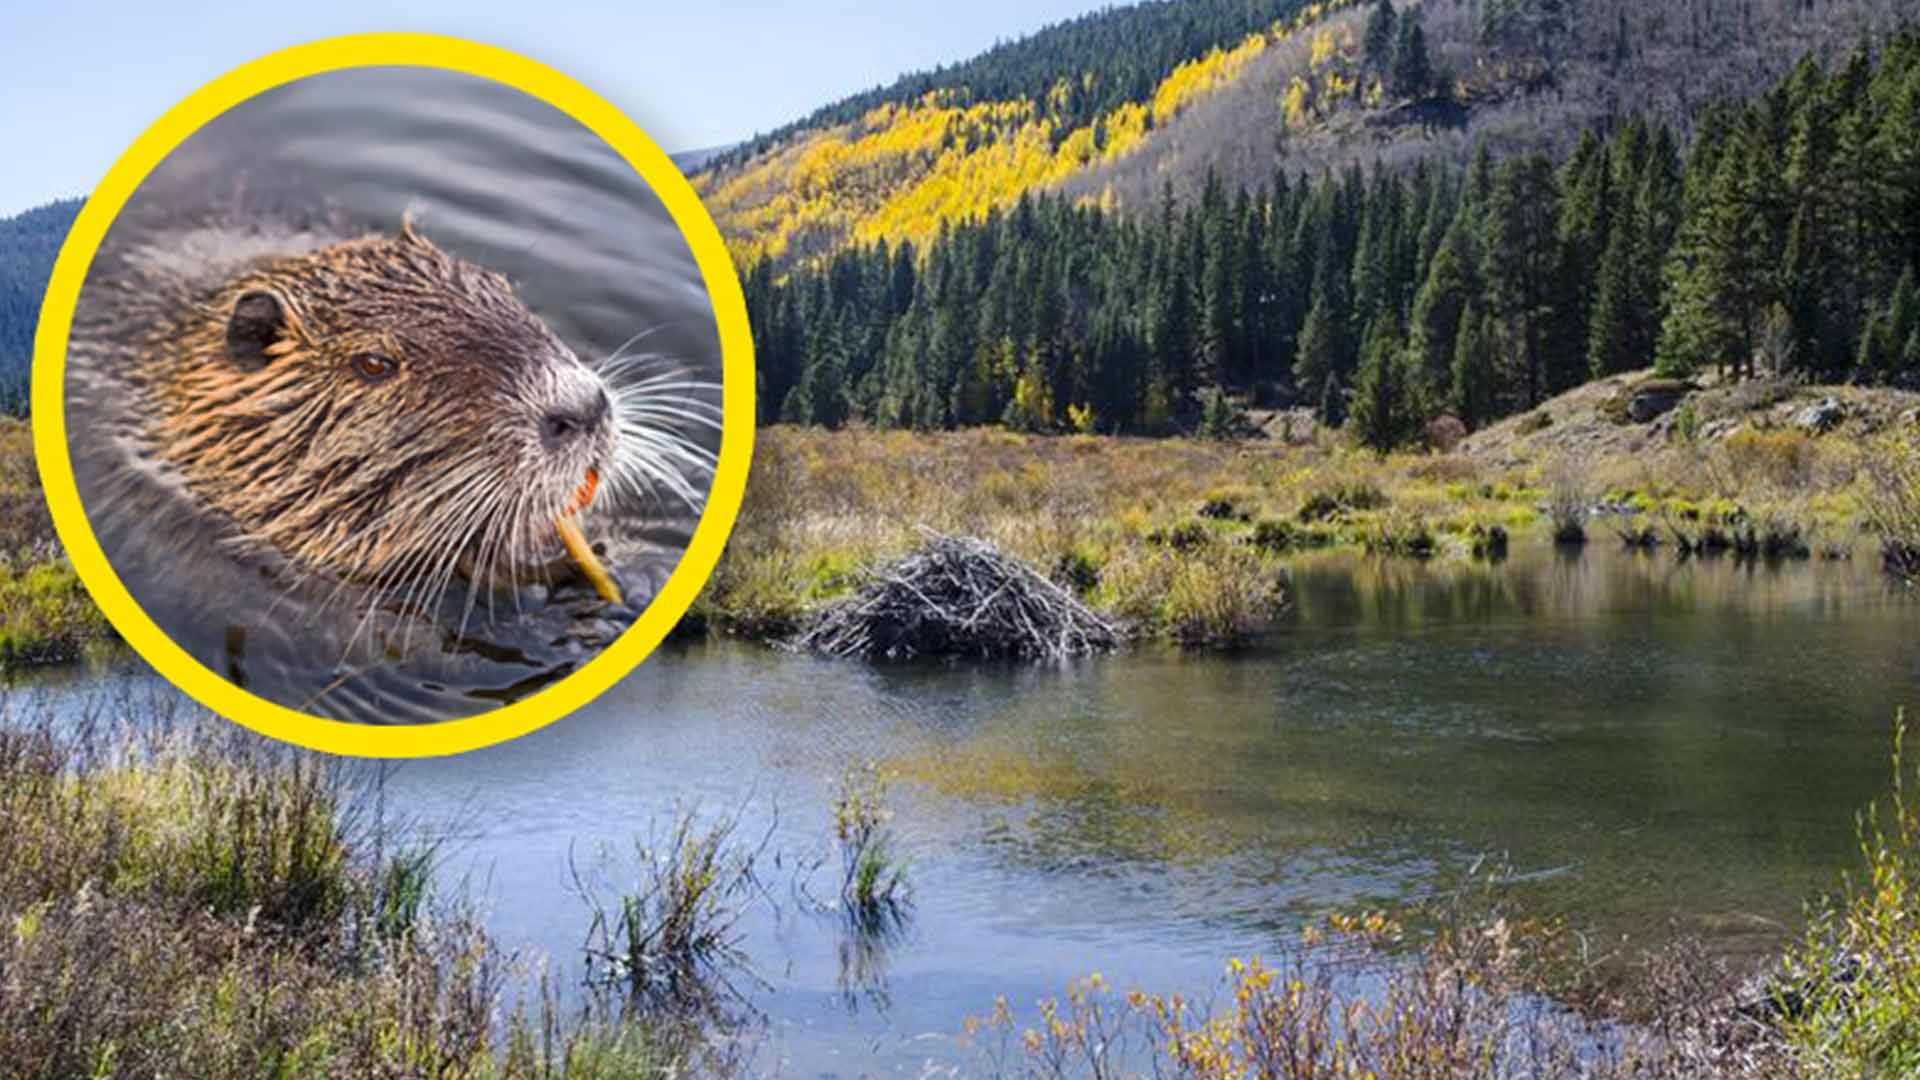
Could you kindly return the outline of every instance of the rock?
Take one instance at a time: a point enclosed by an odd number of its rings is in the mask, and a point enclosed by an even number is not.
[[[567,637],[590,648],[602,647],[620,634],[621,627],[606,619],[600,618],[578,619],[567,628]]]
[[[1658,381],[1636,388],[1627,404],[1628,417],[1635,423],[1646,423],[1663,415],[1675,408],[1691,389],[1686,384]]]
[[[1427,431],[1429,441],[1435,450],[1442,453],[1452,453],[1467,436],[1468,431],[1463,421],[1449,414],[1442,414],[1428,424]]]
[[[1803,408],[1794,415],[1793,425],[1801,430],[1816,434],[1828,432],[1839,425],[1847,417],[1847,409],[1839,400],[1829,396]]]
[[[1697,438],[1703,441],[1718,440],[1730,435],[1742,427],[1742,421],[1736,418],[1724,417],[1707,422],[1699,430]]]

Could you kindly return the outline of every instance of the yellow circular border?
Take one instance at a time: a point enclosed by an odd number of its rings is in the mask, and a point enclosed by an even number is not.
[[[751,457],[754,421],[752,345],[742,290],[720,233],[684,176],[640,128],[592,91],[557,70],[502,49],[440,35],[382,33],[331,38],[278,51],[221,76],[166,112],[120,157],[82,208],[54,266],[37,330],[30,398],[36,455],[53,522],[79,576],[114,627],[141,656],[186,693],[225,717],[272,738],[333,754],[385,757],[416,757],[456,753],[518,737],[585,705],[645,659],[684,613],[711,574],[738,513]],[[219,676],[178,646],[141,610],[109,564],[83,512],[68,451],[63,399],[67,343],[82,281],[111,223],[150,171],[188,137],[222,112],[263,92],[308,76],[364,66],[434,67],[485,78],[523,91],[564,112],[608,143],[631,164],[659,197],[691,249],[714,307],[723,357],[723,427],[718,465],[705,511],[677,568],[634,625],[583,667],[528,698],[471,718],[422,725],[389,727],[342,722],[308,715],[251,694]]]

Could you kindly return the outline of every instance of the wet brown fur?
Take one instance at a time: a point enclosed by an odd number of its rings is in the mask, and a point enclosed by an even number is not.
[[[540,415],[555,402],[600,392],[600,382],[517,297],[506,278],[446,254],[408,225],[394,235],[366,236],[298,254],[255,260],[212,290],[151,307],[175,316],[149,320],[128,380],[143,393],[147,442],[203,503],[232,519],[245,539],[271,546],[302,568],[404,594],[411,605],[436,598],[459,561],[489,577],[521,579],[530,565],[553,555],[557,539],[551,526],[590,466],[605,470],[614,445],[610,426],[558,451],[540,444]],[[280,300],[285,326],[256,371],[229,356],[227,327],[240,297],[260,290]],[[354,356],[375,353],[398,363],[394,376],[371,384],[353,371]]]

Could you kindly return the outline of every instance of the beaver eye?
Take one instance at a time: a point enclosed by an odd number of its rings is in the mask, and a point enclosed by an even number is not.
[[[353,373],[364,382],[375,383],[385,380],[397,372],[399,364],[390,357],[376,353],[360,353],[352,356],[349,362]]]

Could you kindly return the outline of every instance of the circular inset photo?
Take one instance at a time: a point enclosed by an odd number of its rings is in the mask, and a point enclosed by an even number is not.
[[[175,681],[236,720],[306,745],[361,754],[456,750],[527,730],[592,697],[658,643],[704,582],[737,506],[751,434],[751,365],[738,286],[718,235],[683,178],[638,130],[578,85],[517,56],[445,39],[381,36],[321,43],[242,70],[174,111],[133,149],[90,202],[57,268],[44,320],[68,327],[43,326],[35,374],[35,421],[56,520],[84,579],[123,634]],[[457,732],[463,720],[504,713],[508,722]]]

